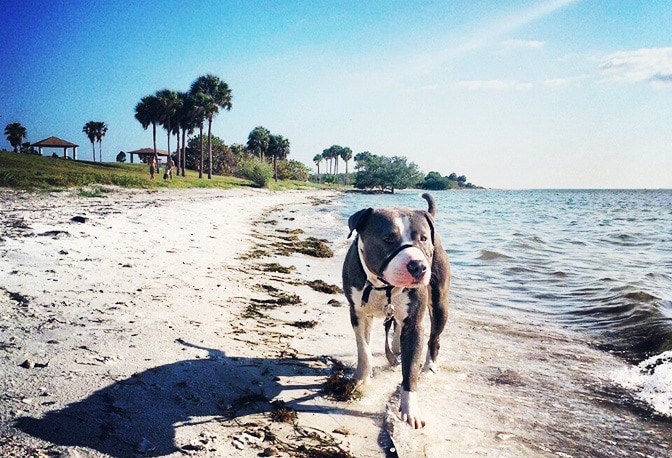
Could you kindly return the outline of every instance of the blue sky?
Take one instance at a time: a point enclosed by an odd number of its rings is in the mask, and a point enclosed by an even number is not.
[[[291,157],[313,167],[312,158],[333,144],[382,155],[405,156],[426,172],[464,174],[474,184],[497,188],[672,188],[672,2],[668,0],[432,1],[158,1],[0,0],[0,17],[4,31],[0,39],[0,125],[20,121],[32,142],[54,135],[79,144],[79,158],[91,159],[91,146],[81,129],[88,120],[106,121],[110,129],[103,142],[104,160],[113,160],[117,153],[151,145],[151,130],[145,132],[133,116],[139,98],[165,88],[185,91],[200,74],[213,73],[225,80],[233,92],[233,108],[214,119],[213,132],[227,143],[246,143],[248,133],[258,124],[291,140]],[[163,131],[158,138],[160,149],[167,146]],[[0,147],[10,148],[3,135]]]

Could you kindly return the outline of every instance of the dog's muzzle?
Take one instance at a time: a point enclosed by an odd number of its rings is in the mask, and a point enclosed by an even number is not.
[[[413,244],[405,244],[400,246],[396,249],[384,260],[379,269],[377,277],[380,281],[388,285],[391,285],[383,277],[383,273],[391,261],[401,252],[409,248],[413,248]],[[414,261],[407,266],[407,267],[412,275],[416,276],[410,269],[416,270],[420,269],[415,265],[412,269],[410,264],[418,263],[417,265],[422,264],[418,261]]]

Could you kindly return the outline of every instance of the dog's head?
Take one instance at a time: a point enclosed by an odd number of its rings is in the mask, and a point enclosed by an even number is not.
[[[349,218],[349,226],[351,233],[356,230],[358,234],[357,246],[362,263],[367,273],[373,275],[386,284],[411,288],[429,284],[434,250],[434,221],[431,212],[406,209],[379,209],[367,208],[357,212]],[[430,210],[434,209],[432,200]]]

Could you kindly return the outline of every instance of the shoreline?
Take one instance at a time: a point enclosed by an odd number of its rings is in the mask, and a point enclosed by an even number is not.
[[[0,329],[0,376],[4,395],[0,401],[0,454],[115,456],[182,456],[186,455],[291,456],[302,448],[354,457],[363,451],[369,456],[385,456],[373,436],[381,433],[369,417],[342,420],[344,405],[323,396],[324,381],[335,362],[303,340],[325,313],[347,314],[342,295],[317,292],[305,284],[314,279],[337,285],[332,272],[339,261],[332,258],[315,258],[287,251],[287,232],[293,230],[294,213],[338,195],[330,191],[287,191],[276,193],[260,190],[239,190],[119,191],[100,197],[78,197],[66,192],[35,195],[14,191],[1,191],[3,236],[0,240],[1,271],[0,310],[5,324]],[[299,415],[289,423],[272,420],[283,406]],[[267,272],[269,263],[291,266],[290,274]],[[297,234],[300,240],[312,234]]]

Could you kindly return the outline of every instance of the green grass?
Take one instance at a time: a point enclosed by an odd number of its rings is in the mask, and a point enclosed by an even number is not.
[[[156,188],[215,188],[226,189],[236,187],[254,187],[251,181],[229,176],[214,176],[208,180],[206,173],[202,179],[198,179],[198,172],[186,169],[186,177],[174,176],[172,181],[162,179],[162,173],[157,173],[154,180],[150,179],[148,166],[144,164],[114,163],[99,163],[16,153],[0,150],[0,187],[31,190],[55,190],[71,188],[88,188],[79,192],[83,196],[100,196],[105,186],[117,186],[125,188],[151,189]],[[313,183],[290,181],[269,182],[268,186],[270,190],[289,190],[324,187]]]

